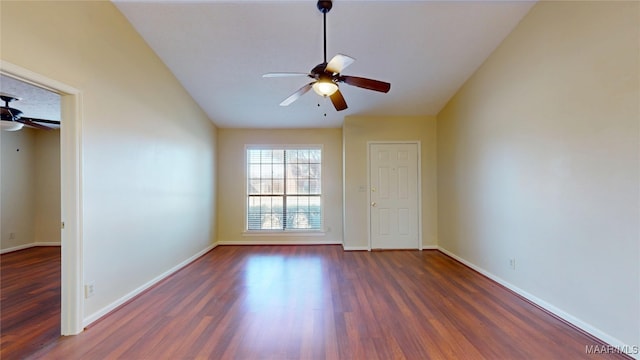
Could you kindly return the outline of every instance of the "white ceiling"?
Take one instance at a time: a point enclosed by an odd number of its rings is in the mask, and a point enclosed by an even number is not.
[[[358,60],[342,73],[391,82],[391,90],[385,94],[341,84],[340,88],[349,106],[347,110],[336,112],[329,100],[310,92],[288,107],[279,107],[279,103],[310,80],[304,77],[284,78],[262,78],[262,74],[269,72],[308,72],[323,60],[322,15],[317,9],[315,0],[282,1],[218,0],[172,1],[162,0],[113,0],[115,4],[174,74],[199,105],[220,128],[295,128],[340,127],[346,115],[436,115],[449,99],[520,21],[534,3],[530,1],[388,1],[336,0],[327,16],[327,58],[341,52]],[[50,92],[40,92],[4,76],[0,80],[0,90],[20,96],[23,100],[12,104],[30,117],[59,119],[58,99],[53,99]]]
[[[220,127],[279,128],[340,127],[346,115],[436,115],[465,81],[512,30],[535,2],[528,1],[376,1],[336,0],[327,16],[327,58],[341,52],[358,60],[342,73],[391,82],[391,90],[385,94],[341,84],[340,88],[349,106],[347,110],[336,112],[329,100],[310,92],[288,107],[279,107],[279,103],[311,80],[305,77],[283,78],[261,78],[262,74],[269,72],[308,72],[323,60],[322,15],[317,9],[315,0],[297,1],[219,1],[113,0],[115,4],[214,122]]]

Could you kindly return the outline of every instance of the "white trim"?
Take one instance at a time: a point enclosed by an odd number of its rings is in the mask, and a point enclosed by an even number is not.
[[[20,245],[13,247],[0,250],[0,254],[3,254],[12,252],[26,249],[36,247],[62,246],[60,242],[34,242],[36,243],[32,243]]]
[[[526,299],[536,305],[576,327],[617,348],[628,348],[629,345],[587,323],[576,317],[537,297],[527,292],[497,276],[470,262],[465,259],[458,256],[442,247],[438,247],[438,250],[450,257],[492,280]],[[639,358],[637,354],[627,354]]]
[[[414,141],[367,141],[367,161],[366,165],[367,177],[367,227],[368,249],[370,252],[372,249],[371,222],[371,190],[371,176],[370,161],[371,145],[380,144],[417,144],[417,188],[418,192],[417,197],[418,202],[417,206],[418,214],[418,221],[417,225],[418,229],[418,243],[417,250],[423,250],[422,237],[422,193],[421,156],[421,141],[416,140]]]
[[[366,220],[367,224],[366,228],[367,240],[367,250],[372,251],[371,218],[371,160],[370,156],[371,152],[371,146],[372,142],[368,140],[367,144],[366,155],[366,175],[367,183],[366,187],[367,197],[367,201],[366,205],[367,209]],[[348,247],[351,248],[359,248],[357,247]],[[345,212],[342,216],[346,216]]]
[[[436,245],[423,245],[421,250],[437,250],[440,248]]]
[[[33,244],[37,247],[42,247],[57,246],[61,246],[61,242],[37,242]]]
[[[88,326],[127,302],[151,287],[175,273],[196,260],[216,247],[218,244],[212,244],[175,266],[159,275],[141,286],[137,288],[98,311],[86,317],[83,322],[84,327]]]
[[[342,146],[341,157],[342,172],[341,177],[342,182],[341,183],[342,199],[341,210],[342,208],[341,221],[342,228],[341,231],[341,237],[344,250],[345,246],[344,247],[345,240],[345,235],[347,231],[346,217],[347,211],[346,213],[347,204],[346,206],[347,198],[347,193],[346,186],[347,182],[346,173],[346,136],[344,128],[344,124],[341,133],[342,138],[341,145]]]
[[[241,241],[225,240],[217,241],[216,245],[340,245],[343,243],[339,241],[315,240],[285,240],[269,239],[267,240],[239,240]]]
[[[422,218],[422,174],[421,151],[421,141],[416,141],[417,147],[417,172],[418,180],[417,178],[418,202],[418,236],[419,250],[421,251],[424,249],[423,244]]]
[[[0,73],[61,94],[61,113],[63,121],[60,128],[61,208],[61,218],[65,225],[61,233],[61,255],[62,259],[61,272],[61,290],[62,294],[61,315],[61,335],[74,335],[83,331],[82,322],[84,301],[82,288],[83,278],[82,236],[83,232],[82,205],[82,97],[82,93],[77,89],[65,84],[6,61],[0,59]]]
[[[324,236],[324,232],[320,231],[325,228],[325,207],[324,202],[325,198],[324,193],[325,174],[324,167],[324,144],[313,144],[298,143],[294,144],[244,144],[244,180],[245,184],[244,209],[244,222],[245,222],[243,235],[256,232],[264,234],[271,232],[268,230],[248,230],[249,226],[248,221],[248,201],[249,197],[248,188],[249,190],[248,175],[249,170],[247,154],[249,150],[261,150],[265,149],[278,150],[289,150],[300,149],[304,150],[311,149],[320,149],[321,153],[321,161],[320,198],[321,208],[320,229],[308,231],[311,232],[320,233],[320,235],[309,235],[312,236]],[[288,230],[275,230],[273,232],[286,236],[308,236],[304,231]],[[284,235],[288,232],[292,232],[294,235]],[[305,235],[296,235],[294,233],[305,233]],[[288,194],[283,194],[283,197],[287,198]],[[259,234],[257,236],[263,236]]]
[[[300,237],[319,237],[326,236],[326,232],[316,231],[303,232],[299,231],[263,231],[258,230],[254,231],[246,231],[242,233],[243,237]]]
[[[33,243],[28,243],[30,244],[25,244],[0,250],[0,254],[3,254],[13,252],[30,248],[37,246]]]
[[[323,144],[296,143],[277,144],[269,143],[262,144],[260,143],[253,143],[251,144],[245,144],[245,155],[247,149],[261,150],[266,149],[278,150],[282,149],[289,150],[297,149],[306,150],[312,148],[323,148]]]
[[[60,94],[74,94],[78,93],[78,90],[61,82],[51,79],[30,70],[0,59],[0,72],[3,74],[29,84]]]
[[[346,251],[371,251],[370,247],[368,246],[344,246],[343,244],[343,250]]]

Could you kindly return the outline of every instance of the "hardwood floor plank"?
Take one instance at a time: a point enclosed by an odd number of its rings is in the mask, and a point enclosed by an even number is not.
[[[36,345],[39,328],[32,314],[41,312],[60,292],[33,285],[25,276],[33,267],[35,276],[56,278],[33,264],[44,263],[31,258],[26,265],[2,255],[2,359],[332,359],[568,359],[595,358],[585,352],[587,346],[604,344],[545,312],[501,286],[437,251],[344,252],[340,246],[222,246],[215,249],[97,322],[76,337],[50,336],[48,346]],[[629,358],[620,354],[599,354],[598,359],[616,359]],[[27,298],[40,299],[29,305]],[[59,318],[54,331],[59,332]]]
[[[61,304],[60,281],[60,247],[36,247],[8,253],[0,255],[0,359],[21,359],[49,344],[60,336],[60,310]]]

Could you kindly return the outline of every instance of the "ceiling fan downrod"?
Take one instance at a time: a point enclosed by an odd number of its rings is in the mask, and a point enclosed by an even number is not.
[[[323,19],[324,39],[324,64],[328,63],[327,62],[327,49],[326,22],[326,14],[331,10],[332,6],[332,1],[328,0],[320,0],[317,2],[317,6],[319,10],[323,15]]]

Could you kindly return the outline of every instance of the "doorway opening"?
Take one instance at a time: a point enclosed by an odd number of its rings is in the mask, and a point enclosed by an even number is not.
[[[65,335],[74,335],[79,333],[83,330],[82,261],[82,223],[81,140],[81,92],[70,86],[14,64],[0,60],[0,74],[55,93],[60,95],[61,120],[60,135],[60,207],[61,219],[60,223],[61,259],[61,325],[60,334]]]

